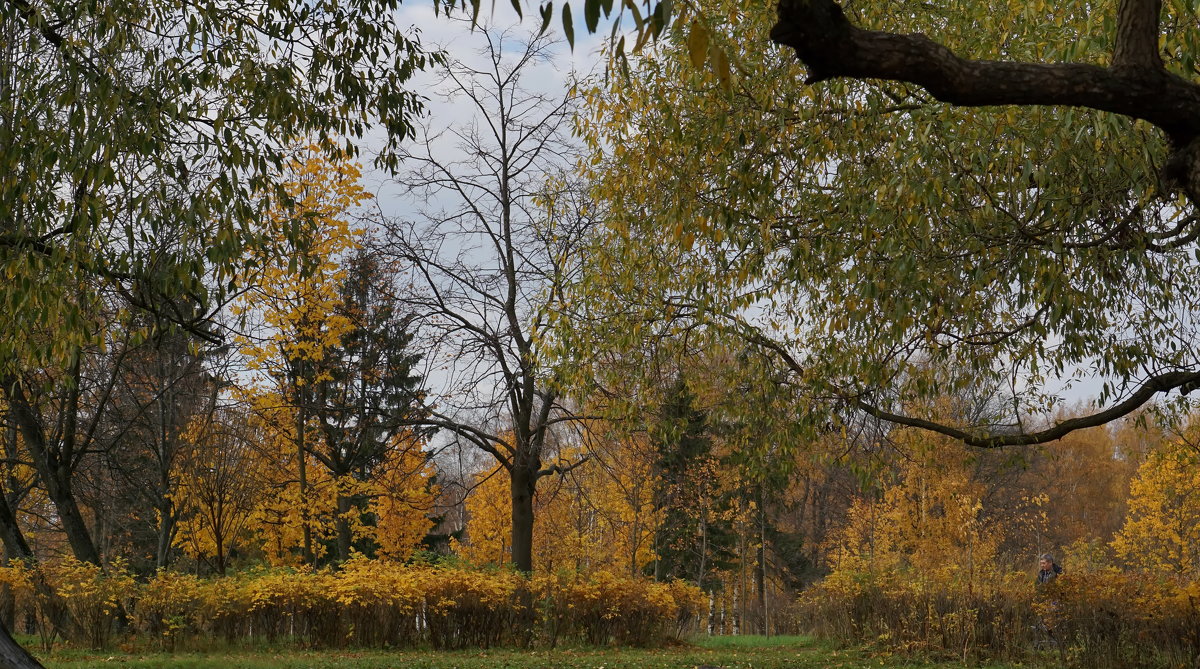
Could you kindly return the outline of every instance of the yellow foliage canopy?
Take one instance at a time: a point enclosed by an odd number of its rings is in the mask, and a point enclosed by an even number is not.
[[[1148,570],[1163,570],[1177,574],[1194,576],[1200,572],[1200,452],[1183,438],[1165,443],[1149,455],[1130,484],[1129,514],[1123,527],[1112,543],[1117,554],[1131,565]]]

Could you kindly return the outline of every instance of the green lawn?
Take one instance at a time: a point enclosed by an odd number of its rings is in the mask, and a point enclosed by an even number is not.
[[[838,650],[804,637],[777,637],[769,639],[749,636],[702,639],[692,644],[662,649],[616,649],[570,648],[554,650],[424,651],[300,651],[283,649],[131,654],[60,649],[40,657],[48,668],[77,669],[104,667],[206,669],[526,669],[689,669],[704,667],[727,669],[813,669],[827,667],[852,669],[872,667],[946,669],[965,666],[960,663],[924,663],[902,658],[873,656],[859,652]]]

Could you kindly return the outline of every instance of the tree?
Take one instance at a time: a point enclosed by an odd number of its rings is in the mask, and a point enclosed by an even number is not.
[[[375,467],[386,461],[401,435],[418,444],[426,434],[408,428],[418,417],[422,378],[413,372],[419,357],[410,350],[409,316],[391,286],[395,269],[361,245],[363,231],[351,225],[367,195],[359,183],[360,170],[353,164],[325,162],[313,147],[292,165],[296,176],[284,186],[295,200],[292,207],[274,212],[268,223],[274,237],[294,250],[286,259],[256,252],[250,257],[248,287],[237,306],[257,327],[241,340],[252,367],[262,371],[267,394],[282,399],[295,418],[293,429],[276,437],[294,440],[301,515],[308,513],[309,459],[323,468],[336,492],[334,557],[341,562],[349,558],[354,514],[363,515],[368,500],[353,489],[373,478]],[[312,562],[315,557],[310,523],[304,517],[301,528],[305,561]]]
[[[589,430],[586,436],[589,465],[573,469],[568,475],[544,482],[535,491],[535,512],[538,522],[534,529],[533,552],[538,571],[544,573],[568,572],[589,573],[602,570],[638,578],[655,557],[652,548],[657,513],[653,510],[651,465],[632,441],[612,441]],[[467,516],[465,541],[455,538],[450,541],[455,553],[476,564],[502,564],[510,561],[511,520],[508,511],[511,490],[500,465],[493,466],[477,473],[464,503]]]
[[[1092,216],[1093,230],[1071,246],[1092,246],[1126,257],[1126,275],[1138,279],[1139,269],[1154,265],[1155,255],[1168,260],[1200,237],[1200,222],[1193,210],[1200,200],[1200,85],[1186,77],[1195,76],[1196,33],[1188,27],[1195,14],[1182,3],[1168,3],[1165,17],[1162,0],[1121,0],[1103,42],[1108,52],[1108,67],[1082,61],[1049,63],[1054,54],[1043,54],[1043,62],[1003,62],[976,60],[954,54],[952,45],[940,44],[921,35],[864,30],[852,24],[841,6],[832,0],[781,2],[771,39],[792,49],[809,70],[808,84],[839,78],[880,79],[919,85],[939,101],[962,107],[1002,105],[1082,108],[1117,114],[1153,125],[1169,143],[1158,184],[1148,190],[1139,183],[1153,178],[1153,161],[1146,160],[1126,180],[1125,210],[1120,216]],[[1185,393],[1200,383],[1200,376],[1190,355],[1157,356],[1153,349],[1174,337],[1154,327],[1133,348],[1092,346],[1085,353],[1101,358],[1101,369],[1130,382],[1134,367],[1143,367],[1148,375],[1118,404],[1089,416],[1062,422],[1028,435],[974,435],[949,426],[921,425],[979,445],[1046,442],[1083,427],[1102,424],[1134,411],[1156,394],[1178,389]],[[1028,329],[1042,321],[1051,332],[1067,330],[1060,326],[1086,318],[1092,305],[1069,305],[1064,314],[1032,318]],[[1044,233],[1035,236],[1033,249],[1062,253],[1063,243]],[[1143,136],[1134,139],[1146,143],[1144,154],[1159,153],[1153,145],[1160,139]],[[907,423],[921,422],[881,411],[879,415]],[[1125,121],[1123,132],[1138,135],[1138,128]],[[1031,172],[1039,189],[1048,177]],[[1057,9],[1058,16],[1073,18],[1073,9]],[[1035,223],[1048,227],[1053,223],[1042,215]],[[1166,308],[1183,306],[1168,298]],[[1158,216],[1146,217],[1147,209]]]
[[[831,2],[783,2],[777,15],[733,1],[701,4],[691,23],[676,23],[658,49],[630,60],[630,78],[587,93],[592,109],[585,130],[594,152],[592,182],[611,215],[586,298],[620,321],[609,329],[685,316],[742,337],[774,356],[790,384],[804,389],[815,424],[852,411],[945,433],[979,447],[1040,443],[1123,416],[1163,392],[1190,390],[1200,372],[1193,345],[1196,218],[1184,184],[1194,115],[1183,113],[1196,85],[1136,55],[1147,30],[1157,35],[1157,3],[1122,2],[1115,31],[1099,37],[1090,29],[1091,3],[1060,3],[1042,10],[1021,3],[1000,9],[980,4],[943,16],[879,2],[844,11]],[[1006,388],[1003,399],[970,424],[902,413],[902,401],[948,395],[975,386]],[[1116,48],[1116,65],[1017,65],[958,60],[926,38],[854,29],[851,23],[941,34],[948,45],[974,58],[1103,62]],[[1165,14],[1164,49],[1183,72],[1191,68],[1193,32],[1169,28],[1188,20],[1186,7],[1172,5]],[[1101,385],[1096,411],[1057,423],[1060,387],[1085,381]],[[952,70],[992,93],[973,98],[935,78]],[[815,85],[801,84],[806,68],[763,45],[768,36],[797,49]],[[737,79],[695,64],[723,58],[736,65]],[[1139,99],[1149,87],[1159,101],[1142,109]],[[1114,112],[1159,124],[1170,144],[1144,123]],[[645,250],[668,231],[666,248]],[[1159,180],[1156,165],[1164,165],[1172,179]]]
[[[1149,455],[1130,484],[1129,512],[1124,525],[1112,543],[1118,555],[1129,564],[1147,570],[1163,570],[1174,574],[1191,576],[1200,571],[1200,466],[1196,443],[1187,437],[1166,441]]]
[[[656,580],[687,579],[708,590],[713,590],[713,572],[727,566],[732,557],[733,532],[728,518],[732,500],[724,493],[705,413],[696,408],[694,398],[680,377],[667,392],[654,444],[658,454],[655,470],[658,486],[656,503],[662,514],[655,538],[653,573]]]
[[[417,338],[431,361],[449,360],[444,389],[430,395],[429,414],[414,423],[448,431],[466,443],[491,455],[507,474],[511,493],[511,556],[518,569],[528,572],[533,568],[534,491],[539,480],[573,466],[565,462],[551,463],[550,435],[556,424],[576,420],[554,382],[552,368],[537,342],[547,334],[548,313],[561,303],[564,288],[579,270],[579,246],[592,219],[581,201],[562,180],[572,151],[566,136],[571,109],[569,97],[526,89],[538,66],[550,56],[552,44],[547,36],[522,37],[481,28],[483,66],[453,60],[441,71],[443,92],[454,103],[466,105],[476,114],[472,122],[440,130],[422,127],[420,148],[405,156],[412,169],[399,180],[407,192],[425,205],[421,218],[392,223],[383,250],[409,268],[406,277],[415,288],[407,300],[419,326]]]
[[[94,398],[88,411],[104,412],[97,428],[93,455],[82,462],[77,494],[96,519],[94,523],[97,544],[110,546],[108,558],[122,554],[143,573],[170,566],[180,513],[177,503],[179,464],[187,447],[183,434],[191,421],[213,410],[219,388],[210,372],[215,370],[216,352],[185,332],[163,332],[117,356],[111,361],[113,379],[105,395]]]
[[[126,393],[130,381],[138,375],[131,368],[139,357],[148,354],[163,343],[163,333],[131,316],[118,307],[107,304],[91,317],[104,325],[103,340],[95,345],[77,348],[70,365],[63,370],[52,366],[9,372],[3,390],[9,409],[9,416],[50,503],[73,554],[82,561],[98,565],[102,562],[94,531],[94,523],[89,524],[80,489],[88,484],[81,471],[98,469],[97,454],[119,452],[123,440],[146,415],[162,405],[163,396],[177,390],[171,382]],[[195,356],[179,365],[177,382],[188,376],[193,383],[199,378]],[[50,327],[28,333],[30,339],[51,336]],[[162,449],[171,450],[172,434],[163,434]]]
[[[440,491],[431,453],[423,450],[424,440],[414,439],[405,433],[396,436],[383,461],[377,464],[369,494],[367,511],[371,518],[371,527],[368,536],[377,555],[389,559],[407,560],[426,540],[435,526],[435,508]]]
[[[11,327],[0,332],[0,360],[7,375],[13,364],[61,363],[96,332],[88,332],[89,303],[72,295],[78,286],[93,280],[121,291],[132,303],[198,329],[211,313],[206,277],[225,288],[244,245],[254,240],[245,225],[264,210],[264,197],[296,137],[319,136],[327,152],[352,152],[372,115],[389,131],[386,147],[394,149],[409,133],[418,98],[403,85],[429,58],[396,22],[399,2],[370,0],[344,5],[226,7],[132,2],[78,8],[40,0],[14,0],[0,5],[5,45],[0,58],[0,142],[5,180],[0,185],[0,261],[8,275],[3,296]],[[19,336],[27,330],[53,327],[55,336],[40,340]],[[395,165],[385,148],[381,163]]]
[[[237,338],[251,369],[260,371],[266,394],[280,399],[290,410],[295,424],[290,434],[296,449],[295,462],[304,560],[312,564],[315,556],[308,514],[308,460],[313,448],[309,431],[315,403],[315,384],[331,379],[327,358],[355,327],[347,314],[338,310],[340,287],[347,274],[343,262],[359,244],[363,229],[352,227],[351,219],[369,196],[362,188],[357,164],[327,162],[314,145],[300,151],[289,163],[291,177],[283,186],[293,205],[272,209],[264,223],[265,235],[290,252],[280,255],[260,247],[249,248],[242,282],[246,287],[233,308],[249,325],[248,331]],[[289,438],[277,432],[276,437]]]
[[[248,545],[246,530],[263,493],[264,471],[276,464],[265,460],[255,447],[266,435],[253,429],[255,425],[244,406],[232,403],[214,407],[210,413],[193,419],[183,436],[189,447],[178,467],[179,486],[173,500],[179,515],[179,529],[174,542],[183,552],[199,562],[206,562],[215,573],[224,574],[234,550]]]
[[[420,357],[411,351],[410,315],[402,310],[403,304],[391,289],[392,272],[376,254],[360,248],[347,259],[345,273],[339,287],[340,301],[334,311],[348,322],[349,328],[318,362],[309,390],[310,404],[305,411],[317,421],[321,445],[309,447],[309,453],[327,469],[337,484],[337,560],[350,559],[352,514],[365,514],[369,495],[355,495],[343,489],[376,478],[378,469],[392,459],[390,451],[418,451],[428,433],[408,427],[421,417],[422,377],[414,372]],[[409,473],[421,470],[410,466]]]

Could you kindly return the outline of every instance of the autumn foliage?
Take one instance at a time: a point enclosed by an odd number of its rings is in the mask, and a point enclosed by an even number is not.
[[[795,611],[801,627],[835,638],[865,641],[886,649],[968,658],[1022,658],[1044,652],[1055,661],[1090,667],[1187,666],[1200,656],[1200,581],[1194,553],[1195,452],[1188,429],[1174,438],[1160,438],[1130,425],[1083,434],[1062,445],[1054,460],[1036,456],[1006,480],[1011,465],[994,470],[988,456],[919,432],[899,435],[905,456],[891,469],[892,477],[873,494],[857,498],[826,546],[827,576],[800,595]],[[1029,565],[1039,553],[1050,551],[1065,565],[1065,573],[1046,585],[1036,586]],[[1127,505],[1123,522],[1112,522],[1111,504]],[[1127,481],[1128,495],[1106,489],[1114,479]],[[1077,515],[1090,516],[1091,524],[1074,522]],[[1046,476],[1058,486],[1038,487]],[[987,504],[1006,499],[1007,508]]]
[[[338,571],[297,568],[257,569],[210,579],[163,570],[140,584],[117,564],[105,572],[71,559],[31,569],[20,564],[0,569],[0,580],[16,597],[16,613],[35,617],[37,632],[48,639],[57,634],[98,647],[106,646],[119,606],[132,613],[133,631],[169,649],[181,643],[202,644],[217,638],[229,641],[293,641],[310,647],[410,647],[429,643],[436,648],[484,648],[507,643],[556,643],[570,638],[596,644],[651,644],[674,638],[692,628],[706,602],[698,588],[681,583],[658,584],[601,572],[589,576],[563,573],[527,579],[512,571],[425,563],[405,564],[356,556]],[[53,607],[66,607],[79,629],[58,629],[51,613]]]

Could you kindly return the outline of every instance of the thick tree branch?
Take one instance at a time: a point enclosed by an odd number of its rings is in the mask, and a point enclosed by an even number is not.
[[[920,34],[898,34],[853,27],[835,0],[780,0],[777,22],[771,32],[772,41],[793,48],[801,61],[809,68],[809,83],[844,77],[900,81],[925,87],[937,100],[961,106],[1012,105],[1059,105],[1091,108],[1145,120],[1164,130],[1178,147],[1184,147],[1200,134],[1200,86],[1153,65],[1158,54],[1149,55],[1149,39],[1157,50],[1158,0],[1126,0],[1121,4],[1127,23],[1122,29],[1119,67],[1108,68],[1092,65],[1063,63],[1049,64],[967,60],[956,55],[948,48]]]
[[[968,445],[983,448],[1035,445],[1057,440],[1077,430],[1100,426],[1127,415],[1144,405],[1156,394],[1165,393],[1178,388],[1185,394],[1200,384],[1200,372],[1186,372],[1178,371],[1161,374],[1150,378],[1127,399],[1103,411],[1059,422],[1047,429],[1030,433],[1001,434],[970,432],[924,419],[892,413],[858,399],[853,402],[857,408],[878,419],[894,423],[933,431],[962,441]]]
[[[1112,63],[1114,70],[1138,71],[1161,70],[1163,66],[1158,47],[1159,24],[1162,8],[1162,0],[1121,0],[1118,8],[1116,37]]]
[[[1148,379],[1127,399],[1103,411],[1063,421],[1039,432],[1000,434],[972,432],[928,420],[890,412],[869,403],[861,398],[847,398],[854,407],[878,419],[897,424],[924,429],[955,438],[969,445],[984,448],[1041,444],[1059,439],[1074,431],[1103,425],[1132,413],[1150,401],[1154,395],[1177,389],[1185,395],[1200,387],[1200,372],[1177,371],[1160,374]],[[750,329],[737,332],[746,340],[774,354],[794,373],[803,375],[803,367],[784,346],[755,330]]]

